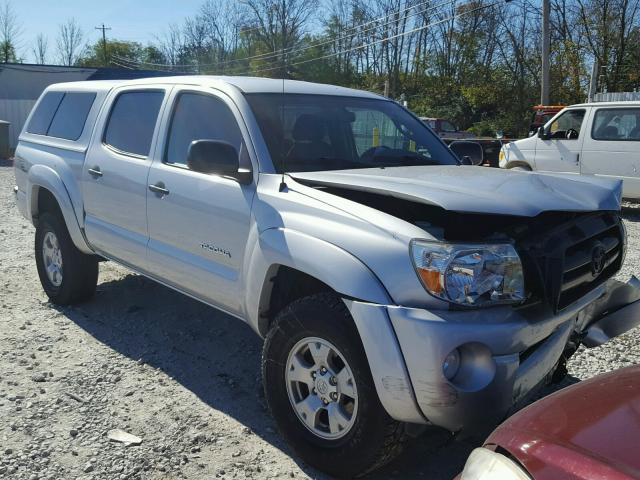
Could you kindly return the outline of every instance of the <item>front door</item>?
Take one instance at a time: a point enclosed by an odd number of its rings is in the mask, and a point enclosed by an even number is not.
[[[172,94],[172,108],[163,128],[166,133],[162,148],[154,160],[149,174],[147,196],[147,207],[149,231],[148,258],[152,274],[196,297],[233,313],[240,314],[243,303],[240,286],[243,262],[251,221],[251,205],[255,192],[255,184],[243,185],[232,179],[191,171],[186,164],[189,145],[195,140],[223,140],[237,148],[245,167],[250,166],[245,139],[238,122],[240,116],[231,101],[224,96],[212,94],[210,90],[190,89],[174,90]]]
[[[146,209],[147,177],[151,163],[153,141],[156,135],[159,113],[167,92],[165,88],[155,87],[146,89],[140,87],[120,89],[112,94],[113,104],[108,100],[106,105],[112,105],[109,113],[101,117],[83,167],[82,182],[85,213],[85,232],[90,245],[101,253],[139,269],[144,269],[148,236]]]
[[[586,109],[570,109],[565,111],[552,122],[547,128],[549,135],[548,139],[538,138],[536,143],[535,168],[539,171],[546,171],[580,173],[579,163],[584,133],[581,128],[584,124]]]

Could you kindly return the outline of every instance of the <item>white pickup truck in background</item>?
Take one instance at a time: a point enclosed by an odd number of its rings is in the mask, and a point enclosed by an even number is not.
[[[614,178],[623,180],[623,196],[627,198],[640,198],[640,102],[609,102],[572,105],[561,111],[539,130],[537,135],[510,143],[503,146],[500,155],[500,168],[543,171],[548,172],[564,172]]]

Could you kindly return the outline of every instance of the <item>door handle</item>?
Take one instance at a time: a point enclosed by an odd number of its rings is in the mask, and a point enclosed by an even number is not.
[[[103,176],[103,173],[101,171],[99,166],[94,166],[93,168],[89,168],[88,171],[88,173],[95,177],[99,177]]]
[[[156,184],[152,184],[148,185],[149,190],[162,196],[168,195],[170,192],[169,190],[165,188],[165,184],[162,182],[157,182]]]

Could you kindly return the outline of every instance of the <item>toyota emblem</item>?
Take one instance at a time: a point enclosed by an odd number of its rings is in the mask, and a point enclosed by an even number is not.
[[[606,251],[604,247],[601,243],[597,243],[592,249],[591,256],[591,271],[593,276],[595,277],[601,274],[604,269],[605,265]]]

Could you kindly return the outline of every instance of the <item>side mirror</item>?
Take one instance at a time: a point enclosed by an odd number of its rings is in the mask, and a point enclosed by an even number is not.
[[[251,182],[252,178],[251,170],[245,169],[241,169],[239,163],[239,156],[236,148],[227,142],[214,140],[195,140],[189,146],[187,158],[187,165],[191,170],[202,173],[219,175],[236,179],[240,184],[247,184]]]
[[[549,139],[550,137],[546,130],[544,126],[542,126],[538,128],[538,130],[537,135],[538,133],[538,138],[545,140]]]
[[[479,143],[471,141],[454,141],[448,146],[458,158],[463,165],[481,165],[484,159],[484,155],[482,147]]]

